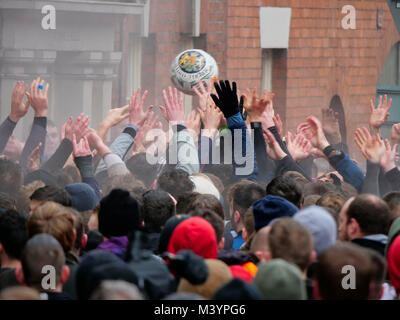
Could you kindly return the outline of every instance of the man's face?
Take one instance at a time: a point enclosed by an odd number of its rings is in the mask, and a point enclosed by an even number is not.
[[[55,152],[59,145],[60,141],[59,135],[57,127],[53,126],[48,126],[47,129],[46,141],[45,148],[45,154],[50,156],[51,155]]]

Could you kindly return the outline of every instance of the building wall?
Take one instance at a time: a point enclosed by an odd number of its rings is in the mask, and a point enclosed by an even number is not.
[[[353,133],[358,126],[367,125],[369,110],[369,100],[375,97],[378,78],[386,58],[391,48],[400,38],[385,0],[222,0],[202,0],[201,33],[206,35],[206,49],[217,61],[220,71],[220,78],[238,81],[239,88],[260,87],[262,74],[262,51],[260,47],[259,6],[268,6],[291,7],[292,11],[289,50],[274,50],[273,89],[277,95],[275,107],[285,121],[286,129],[295,130],[296,126],[311,114],[321,116],[321,108],[328,107],[331,99],[334,95],[339,95],[344,105],[351,156],[360,159],[360,155],[352,142]],[[179,52],[180,44],[189,35],[191,18],[190,0],[152,0],[150,18],[150,37],[143,40],[143,57],[142,84],[153,93],[149,100],[157,104],[162,103],[161,96],[162,89],[171,84],[169,77],[170,63]],[[356,8],[356,30],[345,30],[341,28],[342,7],[349,4]],[[377,30],[377,8],[383,8],[383,29]]]

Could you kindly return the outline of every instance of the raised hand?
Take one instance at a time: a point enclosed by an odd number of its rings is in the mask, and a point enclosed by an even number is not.
[[[272,118],[275,126],[277,129],[278,133],[282,138],[283,134],[283,124],[280,118],[279,114],[275,114],[277,115],[272,117],[274,118]]]
[[[97,150],[97,154],[102,158],[108,153],[112,153],[111,151],[94,129],[90,128],[89,127],[85,136],[91,147]]]
[[[336,144],[341,142],[341,136],[339,123],[338,118],[338,114],[333,111],[333,110],[329,108],[324,108],[326,109],[322,109],[322,128],[324,133],[331,144]]]
[[[230,83],[227,79],[226,81],[220,80],[219,83],[215,81],[214,85],[217,95],[211,93],[211,96],[216,106],[220,109],[226,119],[240,112],[239,102],[237,93],[237,89],[236,82],[233,82],[231,87]]]
[[[392,125],[391,134],[391,139],[393,143],[395,143],[400,144],[400,123],[399,123]]]
[[[294,160],[297,162],[307,158],[311,153],[312,148],[311,144],[302,134],[298,134],[295,136],[290,132],[288,132],[287,135],[286,141],[288,150]]]
[[[376,130],[379,130],[381,126],[385,123],[389,116],[388,112],[391,107],[392,102],[392,98],[390,98],[388,102],[387,95],[385,95],[382,103],[382,96],[379,97],[379,101],[378,106],[379,107],[375,108],[375,104],[373,100],[371,98],[370,103],[371,113],[370,117],[369,122],[370,127]]]
[[[385,139],[385,151],[381,159],[380,163],[385,172],[387,172],[395,168],[396,166],[396,162],[397,150],[398,144],[394,144],[393,147],[391,145],[388,139]]]
[[[256,88],[255,88],[251,92],[248,88],[243,95],[244,99],[244,103],[243,106],[251,122],[262,122],[263,113],[266,109],[269,104],[272,104],[272,100],[275,95],[264,88],[261,98],[258,97]]]
[[[42,145],[41,141],[38,146],[32,151],[28,158],[27,164],[27,168],[29,172],[32,172],[38,170],[40,167],[40,152]]]
[[[48,82],[44,87],[45,81],[38,78],[31,83],[30,92],[25,94],[28,96],[29,102],[33,109],[35,113],[35,117],[46,117],[48,110],[48,94],[49,86]]]
[[[191,133],[194,140],[197,141],[198,137],[200,133],[201,124],[201,120],[200,113],[195,110],[191,110],[193,111],[190,113],[185,121],[185,124],[188,130],[189,128],[190,130],[189,132]]]
[[[83,113],[81,113],[77,118],[73,124],[73,119],[71,116],[65,125],[63,126],[64,134],[61,135],[65,138],[70,140],[71,142],[73,139],[73,135],[75,134],[78,143],[79,143],[82,137],[87,134],[89,122],[89,119],[87,115],[85,118]]]
[[[210,96],[212,91],[214,81],[211,78],[207,83],[207,87],[204,86],[203,81],[200,80],[198,83],[198,89],[195,87],[193,87],[193,90],[198,97],[199,99],[199,108],[203,111],[205,111],[208,104],[209,106],[211,98]]]
[[[363,129],[358,128],[355,133],[355,137],[354,140],[357,145],[360,149],[364,157],[368,160],[374,163],[380,163],[382,157],[385,152],[385,146],[378,132],[375,136],[371,136],[367,128],[361,128]]]
[[[9,117],[14,123],[18,122],[21,118],[25,116],[28,111],[30,104],[29,100],[28,98],[25,104],[24,102],[24,98],[28,88],[27,84],[26,86],[23,81],[18,81],[13,90],[11,102],[11,111],[9,115]]]
[[[307,122],[300,124],[298,128],[298,132],[302,133],[311,143],[313,147],[317,148],[322,151],[328,146],[329,146],[329,143],[323,131],[321,121],[320,123],[319,119],[314,116],[311,116],[307,118]]]
[[[214,129],[218,129],[220,125],[222,120],[224,117],[221,111],[215,106],[213,102],[212,102],[207,105],[207,106],[204,111],[199,108],[198,111],[200,115],[201,120],[205,129],[210,129],[210,130]]]
[[[105,117],[102,121],[100,125],[106,127],[107,129],[112,127],[118,124],[129,117],[130,115],[128,111],[130,107],[131,106],[127,105],[119,108],[113,108],[108,111],[106,116]]]
[[[163,90],[163,98],[165,106],[159,106],[166,120],[170,122],[174,122],[183,123],[184,121],[183,98],[183,94],[181,91],[178,98],[178,90],[175,88],[168,87],[168,97],[166,90]]]
[[[91,156],[92,155],[89,144],[88,138],[85,136],[78,142],[77,143],[77,138],[75,134],[73,134],[72,145],[73,143],[73,154],[74,158],[87,156]]]
[[[280,160],[287,156],[287,155],[282,149],[272,133],[267,129],[263,129],[263,135],[266,142],[268,146],[267,151],[267,155],[273,160]]]
[[[144,123],[148,114],[151,110],[152,106],[148,107],[145,112],[143,109],[146,98],[149,92],[146,90],[141,97],[141,88],[138,88],[133,94],[130,98],[129,107],[129,119],[130,123],[139,127]]]

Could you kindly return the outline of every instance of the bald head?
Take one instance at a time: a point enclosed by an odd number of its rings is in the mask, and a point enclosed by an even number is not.
[[[251,248],[251,252],[257,256],[261,261],[268,260],[266,257],[267,252],[269,257],[269,251],[270,251],[268,239],[271,226],[266,226],[262,228],[256,233],[252,242]]]

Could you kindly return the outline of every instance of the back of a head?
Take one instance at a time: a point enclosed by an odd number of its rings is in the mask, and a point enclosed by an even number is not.
[[[133,156],[129,159],[126,161],[126,165],[130,172],[135,175],[148,187],[150,187],[152,183],[153,183],[157,176],[157,170],[155,170],[153,165],[149,164],[149,163],[146,158],[146,153],[140,153]]]
[[[42,300],[38,291],[32,288],[21,286],[12,286],[14,287],[9,287],[5,289],[0,292],[0,300]]]
[[[300,187],[303,191],[304,186],[309,183],[309,180],[306,178],[300,173],[296,171],[288,171],[283,174],[283,177],[287,177],[293,179]]]
[[[274,195],[282,197],[289,201],[295,205],[299,208],[301,207],[303,200],[303,195],[302,191],[300,187],[295,180],[289,177],[282,176],[278,176],[271,181],[267,186],[266,191],[267,195]]]
[[[0,159],[0,180],[1,182],[0,187],[0,191],[12,195],[10,196],[15,196],[20,189],[23,183],[23,175],[21,167],[19,165],[12,161],[4,159]]]
[[[311,182],[304,186],[304,190],[303,191],[304,197],[306,197],[310,195],[317,195],[321,196],[330,191],[336,191],[337,187],[333,184],[329,182],[325,182],[318,181],[314,182]]]
[[[194,196],[191,202],[188,206],[187,211],[188,212],[198,209],[208,209],[214,212],[223,219],[224,219],[224,212],[223,207],[221,203],[215,196],[207,194],[199,194],[195,196]]]
[[[140,210],[138,201],[130,195],[128,191],[119,189],[115,189],[110,192],[110,194],[103,198],[100,203],[100,209],[98,215],[100,233],[107,238],[125,236],[140,227]]]
[[[353,218],[356,220],[360,227],[361,231],[364,235],[381,234],[387,234],[388,231],[390,218],[390,211],[388,206],[383,200],[376,196],[371,194],[361,194],[356,197],[352,202],[349,207],[347,211],[347,218],[349,222]]]
[[[311,206],[301,210],[293,216],[294,220],[300,223],[311,232],[313,238],[314,248],[318,256],[325,250],[335,244],[337,239],[337,225],[332,215],[323,208],[316,206]]]
[[[68,193],[65,189],[54,186],[45,186],[43,187],[38,189],[34,191],[30,198],[32,200],[38,201],[39,202],[50,201],[55,202],[67,207],[71,205],[71,201],[70,197]]]
[[[306,300],[307,296],[305,283],[300,270],[297,266],[282,259],[274,259],[266,263],[260,263],[258,266],[258,270],[253,283],[254,283],[262,295],[264,300]]]
[[[372,287],[370,298],[371,299],[379,300],[381,294],[382,284],[385,282],[387,273],[387,266],[386,262],[384,258],[381,254],[374,250],[368,248],[364,248],[370,257],[371,261]]]
[[[28,237],[31,238],[36,234],[45,233],[54,237],[60,244],[64,250],[64,252],[70,251],[74,246],[76,236],[74,231],[75,225],[75,221],[70,209],[63,206],[57,203],[48,201],[37,207],[28,220]]]
[[[284,218],[276,220],[271,226],[271,229],[269,233],[268,242],[272,258],[274,259],[279,258],[297,265],[303,272],[305,271],[312,261],[313,241],[311,233],[298,222],[290,218]]]
[[[390,223],[394,221],[396,218],[400,217],[400,191],[392,191],[394,192],[390,192],[383,197],[383,199],[387,204],[389,206],[390,212]]]
[[[175,205],[168,193],[162,190],[150,190],[143,194],[142,216],[146,229],[151,232],[160,233],[165,224],[167,220],[175,214]]]
[[[196,254],[206,259],[217,259],[217,240],[215,231],[211,224],[203,218],[197,217],[192,217],[185,220],[178,225],[173,232],[168,244],[167,251],[171,253],[175,254],[184,249],[192,250]]]
[[[321,196],[316,203],[317,206],[324,207],[332,208],[338,215],[346,200],[340,193],[330,191]]]
[[[144,298],[137,286],[131,283],[127,282],[123,280],[106,280],[101,282],[101,283],[91,297],[91,300],[144,300]]]
[[[176,200],[183,192],[189,192],[194,190],[194,183],[190,180],[189,175],[186,171],[179,169],[174,169],[176,168],[170,169],[171,168],[164,170],[161,174],[158,179],[158,187],[166,192],[170,193]]]
[[[142,194],[147,191],[145,184],[135,176],[132,174],[127,174],[123,175],[119,175],[113,176],[107,179],[104,184],[102,189],[103,191],[103,195],[107,197],[113,189],[120,189],[128,191],[130,195],[140,202]]]
[[[38,234],[28,240],[22,254],[21,263],[25,281],[28,286],[40,289],[42,288],[41,284],[42,284],[43,275],[42,270],[44,266],[52,266],[54,269],[56,277],[56,284],[60,283],[61,279],[60,280],[62,269],[65,263],[65,255],[63,249],[56,239],[50,235],[46,234]]]
[[[3,209],[4,211],[11,210],[16,210],[16,202],[15,198],[8,194],[3,192],[0,192],[0,209]]]
[[[208,209],[197,209],[190,212],[188,213],[192,216],[195,217],[199,217],[204,219],[209,222],[212,226],[216,234],[217,240],[218,244],[219,243],[223,236],[224,230],[224,222],[222,218],[213,211]]]
[[[323,252],[319,258],[315,274],[316,286],[317,296],[321,299],[328,300],[367,300],[370,296],[370,287],[372,279],[371,268],[371,260],[366,250],[350,243],[339,243]],[[347,275],[348,280],[344,279]]]
[[[271,227],[272,226],[266,226],[257,231],[252,242],[251,247],[251,251],[254,255],[258,252],[268,252],[270,251],[269,242],[269,234]]]
[[[252,206],[253,203],[262,198],[266,195],[264,188],[258,183],[247,180],[241,180],[232,186],[229,191],[229,202],[232,203],[234,210],[237,210],[243,215],[248,208]]]
[[[189,208],[190,204],[191,206],[192,201],[194,201],[197,197],[200,194],[196,192],[186,192],[181,194],[180,194],[178,198],[175,200],[177,201],[176,206],[176,214],[186,214],[190,211]]]
[[[14,210],[8,210],[0,213],[0,243],[8,257],[12,259],[20,259],[22,251],[27,241],[27,219],[26,215],[20,213]]]

